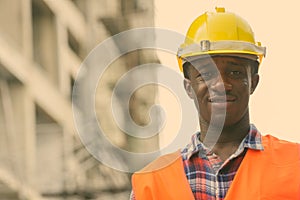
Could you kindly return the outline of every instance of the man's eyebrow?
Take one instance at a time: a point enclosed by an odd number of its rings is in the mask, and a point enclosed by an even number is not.
[[[236,66],[245,66],[246,64],[246,62],[236,61],[227,61],[227,64],[230,64]]]
[[[209,68],[211,68],[212,65],[216,66],[215,65],[213,62],[208,62],[204,64],[196,64],[196,66],[193,65],[195,68],[197,70]]]

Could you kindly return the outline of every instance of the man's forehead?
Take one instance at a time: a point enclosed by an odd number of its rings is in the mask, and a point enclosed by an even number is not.
[[[257,60],[257,56],[256,55],[238,54],[217,54],[213,55],[204,55],[187,58],[187,61],[191,64],[195,66],[199,66],[200,65],[204,66],[208,64],[213,63],[217,61],[232,62],[243,63],[247,61],[248,60],[253,60],[251,61]]]

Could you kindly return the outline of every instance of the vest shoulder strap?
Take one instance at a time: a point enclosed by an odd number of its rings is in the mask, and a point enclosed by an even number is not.
[[[168,166],[173,163],[178,159],[181,158],[181,154],[179,149],[178,151],[177,151],[173,153],[167,154],[159,157],[150,163],[142,169],[135,173],[140,173],[153,172],[161,169]]]
[[[194,200],[194,197],[184,171],[183,163],[180,151],[160,157],[132,176],[132,181],[133,191],[137,200],[157,200],[168,199],[173,200],[177,199]]]

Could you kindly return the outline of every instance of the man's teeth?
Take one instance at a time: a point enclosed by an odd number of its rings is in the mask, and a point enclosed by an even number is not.
[[[222,100],[220,99],[216,99],[218,100],[212,100],[209,102],[213,102],[214,104],[214,102],[218,103],[227,102],[226,99]]]
[[[234,100],[223,98],[225,99],[219,98],[221,99],[209,99],[209,102],[216,103],[221,103],[230,102]]]

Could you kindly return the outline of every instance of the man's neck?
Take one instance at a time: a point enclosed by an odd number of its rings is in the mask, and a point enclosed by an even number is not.
[[[246,136],[249,132],[250,128],[249,118],[249,114],[247,112],[242,119],[240,121],[233,125],[221,127],[215,127],[213,126],[209,127],[209,132],[208,129],[208,123],[206,123],[200,120],[201,134],[199,139],[207,146],[211,147],[213,152],[219,156],[220,156],[222,160],[225,160],[236,151],[242,141]],[[206,134],[214,135],[214,137],[218,137],[219,138],[214,138],[210,137],[210,139],[204,138],[208,135]]]

